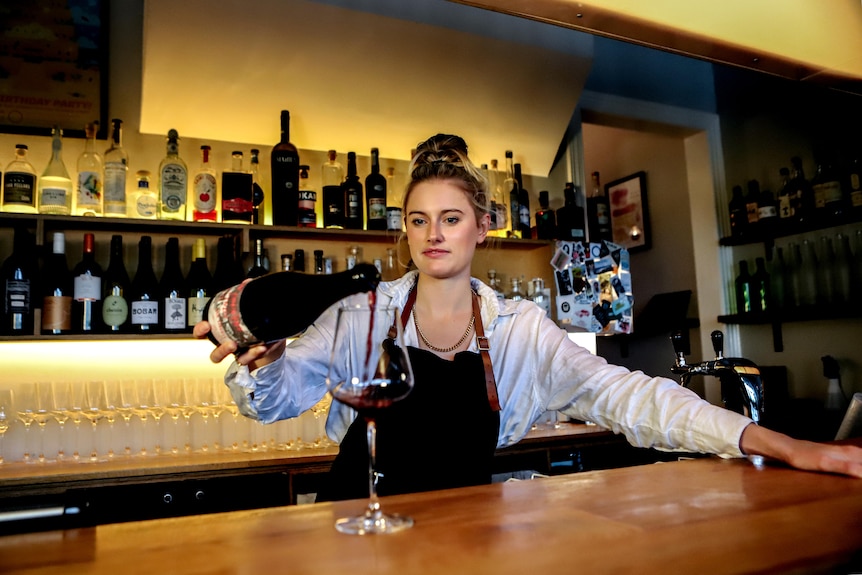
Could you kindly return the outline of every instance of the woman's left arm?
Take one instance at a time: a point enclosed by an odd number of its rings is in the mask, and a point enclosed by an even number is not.
[[[841,474],[862,478],[862,448],[852,445],[839,445],[798,440],[752,423],[745,428],[740,439],[740,449],[748,455],[758,455],[778,460],[798,469]]]

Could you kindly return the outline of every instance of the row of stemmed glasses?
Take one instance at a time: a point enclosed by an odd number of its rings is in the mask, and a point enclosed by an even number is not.
[[[9,421],[12,415],[12,391],[9,389],[0,389],[0,464],[3,464],[5,460],[5,453],[4,449],[5,445],[5,435],[9,428]]]

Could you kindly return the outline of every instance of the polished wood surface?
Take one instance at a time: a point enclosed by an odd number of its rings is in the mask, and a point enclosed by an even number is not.
[[[208,573],[426,573],[662,573],[805,573],[816,572],[845,573],[862,568],[862,480],[797,471],[777,466],[756,467],[747,461],[711,458],[575,474],[535,480],[383,498],[383,509],[412,516],[416,526],[398,534],[379,536],[347,536],[333,528],[335,518],[363,511],[363,500],[285,507],[109,525],[90,528],[0,537],[0,571],[7,573],[82,573],[111,574],[135,572]]]

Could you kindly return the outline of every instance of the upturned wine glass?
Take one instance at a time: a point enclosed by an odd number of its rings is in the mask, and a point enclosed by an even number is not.
[[[379,411],[406,397],[413,387],[413,375],[403,337],[399,310],[393,307],[381,308],[363,305],[354,307],[343,307],[338,310],[335,333],[327,380],[327,388],[335,399],[357,410],[365,422],[369,459],[369,502],[363,515],[338,519],[335,526],[340,532],[354,534],[391,533],[411,527],[414,521],[408,517],[383,513],[377,494],[376,445],[377,430],[375,416]]]

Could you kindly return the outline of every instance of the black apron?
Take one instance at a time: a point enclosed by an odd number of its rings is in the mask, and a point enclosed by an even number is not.
[[[378,494],[382,496],[484,484],[490,483],[492,464],[499,434],[500,418],[495,385],[491,388],[487,378],[493,381],[480,315],[476,312],[476,334],[484,350],[481,354],[467,351],[458,352],[451,361],[440,358],[432,352],[408,346],[408,351],[414,375],[414,388],[406,398],[377,413],[377,448]],[[317,496],[317,502],[368,497],[369,465],[366,424],[362,417],[356,417],[341,443],[339,452]],[[404,319],[408,318],[412,305],[412,297],[405,307]],[[474,311],[479,309],[474,298]]]

